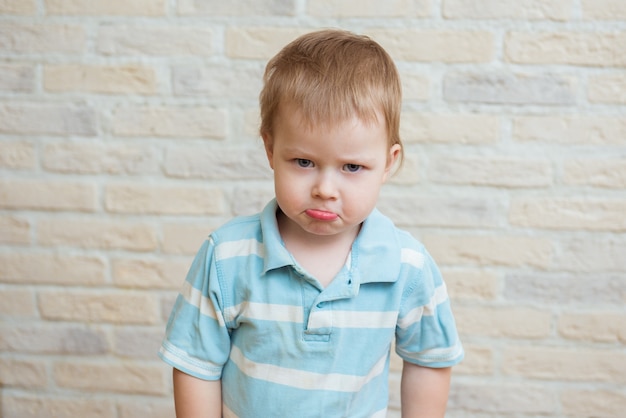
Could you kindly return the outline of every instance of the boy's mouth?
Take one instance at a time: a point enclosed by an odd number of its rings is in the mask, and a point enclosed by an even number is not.
[[[304,212],[308,215],[308,216],[314,219],[324,221],[330,221],[334,220],[339,216],[335,213],[321,210],[313,209],[309,209]]]

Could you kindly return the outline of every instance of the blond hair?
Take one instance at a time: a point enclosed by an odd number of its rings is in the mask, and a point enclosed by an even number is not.
[[[260,134],[268,139],[272,137],[275,120],[280,104],[294,106],[301,112],[305,122],[311,125],[319,123],[333,124],[357,115],[362,121],[375,122],[381,114],[385,120],[389,145],[401,144],[399,132],[401,101],[401,83],[396,67],[388,53],[377,43],[368,37],[341,30],[323,30],[306,34],[292,41],[267,63],[264,76],[264,86],[260,95],[261,121]]]

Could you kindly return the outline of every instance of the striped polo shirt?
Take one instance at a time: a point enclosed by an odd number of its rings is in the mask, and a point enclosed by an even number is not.
[[[397,352],[404,360],[423,366],[437,368],[451,366],[461,361],[463,355],[444,282],[435,263],[421,244],[407,233],[395,227],[389,219],[375,209],[364,222],[343,268],[326,288],[304,270],[286,249],[279,235],[276,218],[277,202],[273,199],[260,214],[236,218],[212,233],[197,253],[171,314],[159,355],[168,364],[190,375],[207,380],[222,379],[223,417],[257,418],[262,417],[385,417],[387,408],[390,349],[395,338]]]

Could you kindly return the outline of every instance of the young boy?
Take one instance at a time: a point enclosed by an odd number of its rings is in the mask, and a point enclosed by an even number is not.
[[[393,339],[404,362],[401,385],[402,417],[444,417],[452,367],[463,357],[446,290],[437,267],[422,245],[375,209],[380,189],[403,154],[399,132],[401,92],[399,77],[390,56],[371,39],[335,29],[307,34],[293,41],[267,64],[260,100],[262,121],[261,132],[269,164],[274,171],[275,197],[258,215],[237,218],[213,232],[198,252],[171,315],[159,356],[174,368],[174,393],[177,417],[301,418],[306,417],[385,417],[387,412],[389,359]]]

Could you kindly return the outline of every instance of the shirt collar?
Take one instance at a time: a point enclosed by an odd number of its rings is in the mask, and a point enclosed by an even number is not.
[[[265,207],[261,213],[260,218],[261,228],[263,240],[263,244],[265,248],[264,259],[264,275],[267,271],[290,265],[295,265],[294,259],[286,248],[280,235],[278,228],[276,214],[278,208],[276,199],[272,199]]]
[[[364,222],[352,248],[351,260],[354,273],[359,275],[358,281],[362,283],[379,282],[395,282],[399,275],[401,259],[401,248],[396,229],[392,221],[375,208]]]

